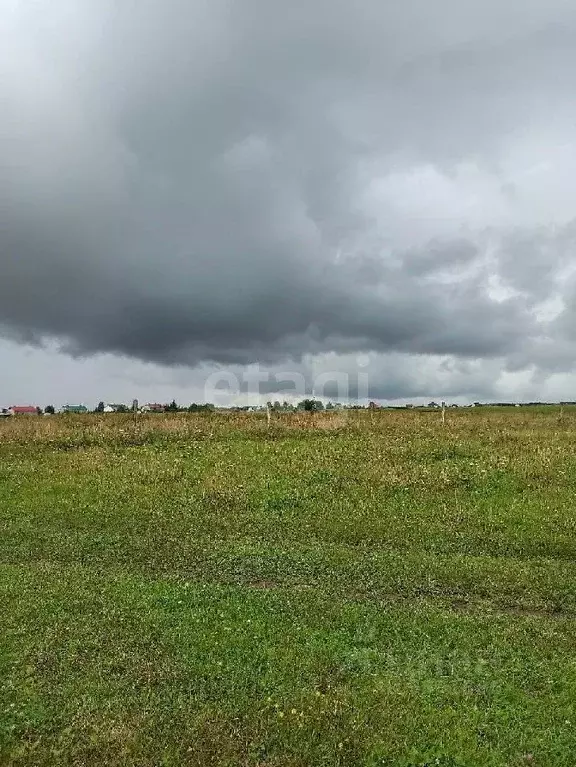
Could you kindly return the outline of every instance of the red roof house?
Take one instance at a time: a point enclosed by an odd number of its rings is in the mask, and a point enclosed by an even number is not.
[[[13,415],[36,415],[38,411],[36,407],[32,406],[11,406],[8,411]]]

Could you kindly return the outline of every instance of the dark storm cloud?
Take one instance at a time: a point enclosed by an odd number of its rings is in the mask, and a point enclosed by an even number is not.
[[[565,335],[572,299],[567,291],[562,317],[545,324],[535,307],[564,290],[556,278],[570,259],[571,229],[563,187],[534,191],[528,171],[573,125],[570,100],[576,81],[576,10],[570,2],[465,3],[458,1],[390,3],[313,0],[307,4],[174,0],[123,3],[57,0],[49,7],[11,4],[2,47],[0,158],[0,326],[4,335],[37,342],[56,337],[73,356],[110,352],[168,364],[279,362],[327,352],[371,351],[510,359],[510,366],[528,364],[535,349],[549,366],[556,336]],[[528,145],[516,166],[507,169],[507,153],[524,141]],[[550,235],[555,194],[562,212],[559,230]],[[546,195],[549,212],[542,213],[538,195]],[[476,175],[461,170],[474,164]]]

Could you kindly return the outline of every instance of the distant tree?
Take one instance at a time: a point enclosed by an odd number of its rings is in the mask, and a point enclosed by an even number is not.
[[[55,410],[54,406],[50,405],[49,405],[45,407],[44,412],[51,415],[55,414]]]
[[[100,401],[97,406],[95,410],[96,413],[103,413],[105,408],[105,405],[103,401]]]
[[[128,406],[124,404],[120,404],[116,405],[116,411],[114,412],[121,413],[126,413],[130,412],[130,410]]]
[[[320,411],[324,409],[323,403],[317,400],[308,398],[303,400],[298,404],[297,409],[299,410],[303,410],[307,412],[316,412]]]
[[[43,413],[42,408],[38,407],[36,407],[36,411],[38,415],[42,415]]]
[[[206,403],[202,404],[193,403],[187,408],[188,412],[204,412],[202,413],[210,412],[214,410],[214,406],[210,403]],[[234,408],[237,410],[241,410],[244,408]]]
[[[169,412],[178,412],[179,408],[175,400],[173,399],[171,403],[166,407],[166,411]]]

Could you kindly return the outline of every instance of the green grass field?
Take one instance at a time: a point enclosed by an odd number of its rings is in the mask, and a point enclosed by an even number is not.
[[[4,419],[0,424],[0,763],[10,765],[350,765],[439,766],[576,765],[576,410],[551,408],[450,410],[443,428],[438,413],[417,411],[279,416],[270,429],[261,416],[187,415],[141,417],[135,425],[129,416]]]

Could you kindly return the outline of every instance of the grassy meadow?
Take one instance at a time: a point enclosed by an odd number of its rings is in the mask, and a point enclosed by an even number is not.
[[[261,414],[184,414],[139,416],[66,416],[3,419],[0,423],[0,761],[1,765],[210,765],[290,767],[352,765],[408,767],[576,765],[576,409],[526,408],[450,410],[443,427],[439,413],[420,410],[276,415],[270,428]]]

